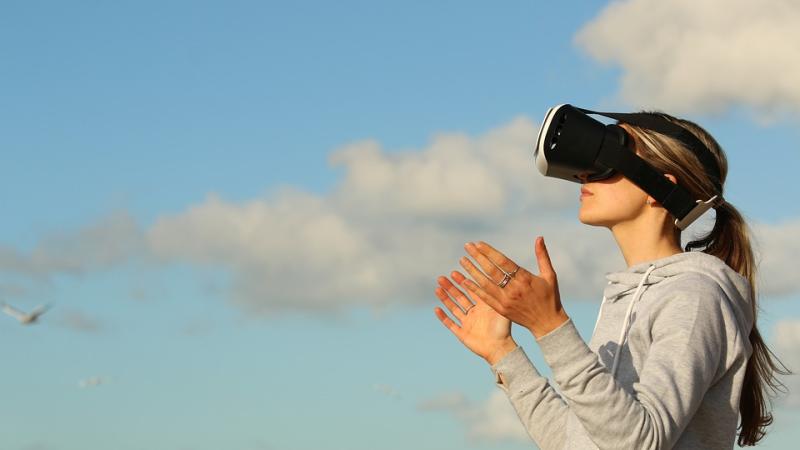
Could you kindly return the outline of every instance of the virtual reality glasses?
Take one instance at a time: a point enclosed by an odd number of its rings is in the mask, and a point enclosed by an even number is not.
[[[691,132],[656,114],[638,113],[600,113],[563,104],[549,109],[540,128],[534,152],[535,164],[543,175],[579,183],[606,179],[620,173],[653,197],[675,217],[675,225],[682,231],[709,209],[721,203],[722,199],[719,167],[711,151]],[[604,124],[588,115],[595,114],[615,119],[620,122],[648,129],[677,139],[696,155],[716,184],[718,194],[705,201],[695,200],[685,188],[671,181],[636,154],[631,136],[617,124]]]

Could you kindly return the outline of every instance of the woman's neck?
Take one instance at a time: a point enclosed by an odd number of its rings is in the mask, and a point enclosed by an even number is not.
[[[671,236],[672,224],[668,222],[662,227],[644,217],[640,217],[638,221],[622,222],[611,227],[611,231],[622,253],[628,267],[642,263],[666,257],[683,252],[678,242]]]

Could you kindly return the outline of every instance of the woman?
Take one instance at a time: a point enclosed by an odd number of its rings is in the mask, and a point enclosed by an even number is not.
[[[736,209],[724,200],[716,206],[715,226],[707,235],[681,249],[680,231],[669,212],[639,187],[619,173],[608,179],[582,183],[579,221],[610,229],[629,268],[610,274],[591,341],[586,345],[561,305],[557,278],[542,237],[536,240],[535,249],[540,275],[531,274],[485,242],[469,243],[464,248],[477,264],[465,257],[459,262],[472,279],[456,271],[450,273],[455,283],[441,276],[436,294],[457,322],[440,308],[435,308],[436,317],[468,348],[486,360],[531,437],[542,449],[583,448],[732,448],[738,431],[738,445],[756,445],[772,421],[765,388],[779,386],[774,373],[789,373],[778,369],[756,326],[755,264],[746,223]],[[697,124],[660,113],[644,113],[661,117],[693,133],[714,155],[720,174],[717,187],[697,158],[681,141],[641,127],[619,123],[633,139],[636,153],[674,183],[679,183],[696,198],[709,198],[717,194],[727,175],[727,159],[717,142]],[[510,334],[512,321],[531,331],[558,386],[559,392],[542,377]]]

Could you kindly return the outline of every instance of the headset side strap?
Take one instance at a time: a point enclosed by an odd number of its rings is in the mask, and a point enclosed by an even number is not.
[[[686,189],[679,185],[672,182],[639,157],[625,145],[623,136],[620,142],[609,142],[607,137],[625,132],[621,130],[609,130],[598,154],[597,161],[604,166],[618,170],[626,177],[654,198],[677,219],[677,223],[690,223],[694,220],[686,216],[692,212],[701,212],[695,208],[699,206]],[[613,124],[608,127],[618,127]]]

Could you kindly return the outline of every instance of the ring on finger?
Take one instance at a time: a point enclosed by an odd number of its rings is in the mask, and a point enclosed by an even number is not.
[[[497,285],[501,288],[504,288],[512,278],[508,273],[505,273],[503,280]]]
[[[500,269],[506,276],[510,277],[514,277],[514,276],[517,272],[519,270],[520,266],[517,265],[517,266],[514,270],[510,272],[505,272],[501,267]]]

